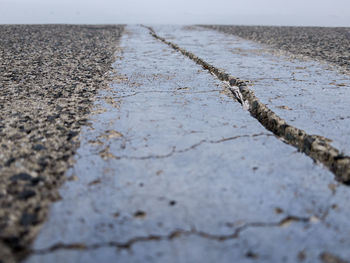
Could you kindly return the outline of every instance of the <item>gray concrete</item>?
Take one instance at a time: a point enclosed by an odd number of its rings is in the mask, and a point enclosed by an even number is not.
[[[213,65],[224,70],[228,73],[239,78],[252,81],[252,89],[260,100],[291,125],[303,129],[309,134],[315,134],[327,137],[333,141],[332,145],[350,156],[350,76],[338,73],[335,69],[325,64],[311,60],[292,58],[286,54],[238,37],[213,30],[197,27],[164,26],[154,28],[157,34],[193,53]]]
[[[119,58],[115,64],[116,74],[112,88],[100,92],[96,105],[96,114],[91,117],[91,125],[83,131],[80,137],[81,145],[76,156],[76,165],[67,173],[73,180],[67,182],[61,190],[62,200],[52,206],[49,218],[33,246],[33,252],[26,262],[193,262],[250,262],[255,259],[261,262],[293,262],[305,257],[307,262],[322,262],[321,257],[327,253],[345,259],[350,258],[350,225],[349,190],[346,186],[336,184],[331,173],[294,148],[283,143],[267,131],[236,102],[222,92],[222,83],[191,61],[150,36],[147,29],[134,26],[128,26],[120,44]]]

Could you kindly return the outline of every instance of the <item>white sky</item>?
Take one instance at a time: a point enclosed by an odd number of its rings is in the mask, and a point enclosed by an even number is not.
[[[350,0],[210,0],[127,0],[123,1],[119,0],[0,0],[0,24],[21,23],[86,23],[93,24],[114,23],[133,24],[140,23],[153,24],[157,23],[168,24],[198,24],[202,23],[225,24],[257,24],[290,25],[350,26]]]

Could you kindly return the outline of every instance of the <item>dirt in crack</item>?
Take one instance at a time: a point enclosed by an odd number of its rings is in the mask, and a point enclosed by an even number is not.
[[[313,217],[286,216],[286,217],[277,222],[254,222],[248,223],[238,228],[230,234],[226,235],[220,235],[212,234],[201,231],[195,229],[187,230],[180,230],[182,229],[175,230],[166,235],[152,235],[136,237],[132,238],[125,242],[119,242],[113,241],[101,243],[92,244],[88,245],[83,243],[77,243],[67,244],[61,243],[55,244],[48,248],[37,250],[32,250],[31,253],[34,254],[48,254],[60,250],[92,250],[101,248],[106,247],[114,247],[120,249],[131,249],[134,244],[138,243],[156,241],[168,241],[185,236],[190,236],[192,235],[207,239],[214,241],[221,242],[232,239],[237,239],[243,231],[252,228],[279,227],[286,227],[293,223],[299,223],[306,224],[313,223]]]

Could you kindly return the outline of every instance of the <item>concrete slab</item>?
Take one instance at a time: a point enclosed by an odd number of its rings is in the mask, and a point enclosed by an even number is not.
[[[308,59],[294,58],[283,53],[254,42],[242,39],[238,37],[213,30],[200,27],[164,26],[153,27],[157,34],[193,53],[216,67],[224,69],[227,73],[252,82],[251,88],[259,99],[278,115],[292,125],[304,130],[309,134],[321,135],[333,140],[332,145],[347,155],[350,153],[350,76],[339,73],[335,68],[323,63]]]

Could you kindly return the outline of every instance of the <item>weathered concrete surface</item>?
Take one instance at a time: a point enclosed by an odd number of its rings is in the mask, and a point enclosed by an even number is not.
[[[190,52],[156,34],[152,27],[147,27],[153,37],[189,58],[222,81],[227,84],[227,88],[232,94],[237,101],[241,103],[243,108],[249,110],[250,114],[255,118],[268,130],[272,132],[279,138],[285,142],[293,146],[298,150],[306,154],[316,161],[321,163],[336,175],[336,180],[346,184],[350,184],[350,157],[345,155],[339,150],[330,144],[333,141],[322,136],[309,134],[303,130],[289,124],[275,113],[265,104],[260,101],[256,96],[253,91],[247,87],[247,81],[242,80],[227,73],[223,70],[214,66]]]
[[[333,68],[319,62],[307,60],[294,59],[276,51],[247,40],[213,30],[197,27],[190,27],[171,26],[167,27],[154,27],[156,33],[174,43],[198,56],[216,67],[224,69],[227,73],[252,82],[251,88],[257,97],[279,116],[286,120],[289,124],[304,130],[309,134],[317,134],[333,140],[332,145],[347,155],[350,155],[350,76],[338,73]]]
[[[128,26],[121,42],[120,58],[115,65],[117,74],[110,90],[101,93],[90,128],[86,128],[81,135],[81,146],[76,156],[77,162],[69,174],[73,180],[66,183],[61,191],[62,200],[53,205],[50,218],[33,246],[33,252],[26,262],[227,262],[250,262],[255,259],[261,262],[295,262],[303,259],[307,262],[326,262],[325,258],[349,259],[350,210],[348,205],[350,194],[346,186],[335,184],[331,173],[315,163],[309,158],[277,139],[229,97],[223,94],[221,83],[196,64],[150,36],[145,28]]]

